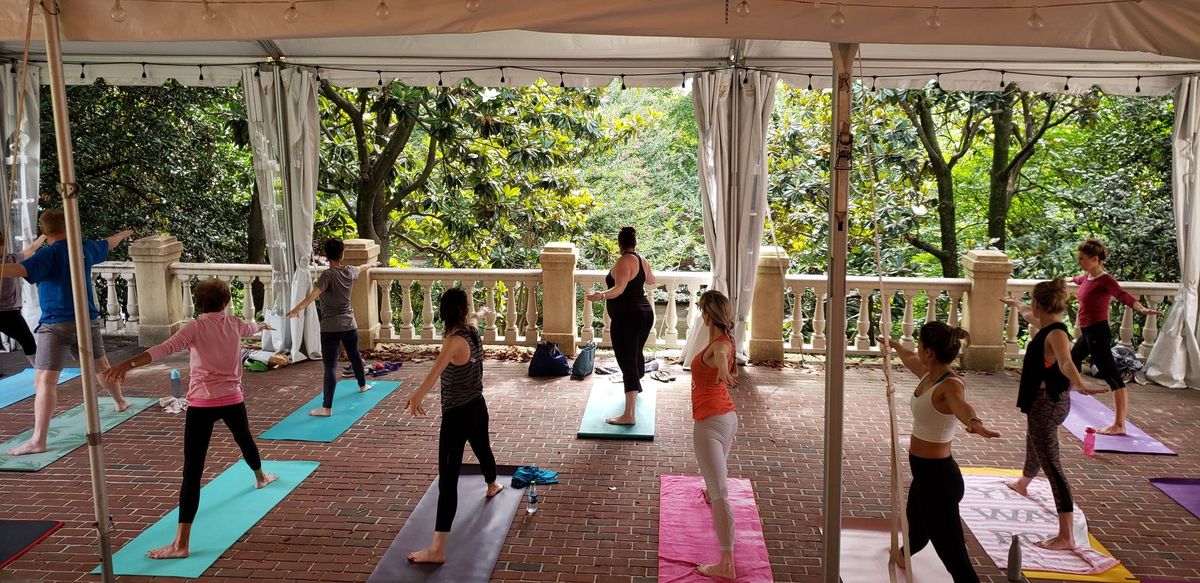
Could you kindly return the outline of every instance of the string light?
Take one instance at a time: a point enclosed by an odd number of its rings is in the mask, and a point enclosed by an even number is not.
[[[438,71],[438,85],[436,85],[440,88],[444,87],[443,79],[441,71]]]
[[[147,79],[148,75],[147,77],[146,63],[142,63],[141,66],[142,69],[141,74],[141,78],[143,79]]]
[[[380,0],[376,7],[375,13],[376,17],[382,20],[386,20],[390,14],[390,9],[384,0]]]
[[[1140,94],[1142,90],[1140,85],[1141,81],[1141,76],[1136,76],[1137,84],[1135,89],[1135,93]]]
[[[875,92],[877,89],[877,76],[872,76],[871,92]]]
[[[210,6],[208,0],[204,0],[202,3],[201,20],[206,23],[211,23],[215,21],[217,17],[217,15]]]
[[[627,89],[626,83],[625,80],[625,75],[621,73],[620,77],[621,81],[621,90],[623,90]]]
[[[199,65],[201,66],[198,66],[199,72],[198,80],[200,81],[204,81],[205,79],[203,69],[203,65]]]
[[[1070,91],[1069,80],[1070,82],[1071,77],[1067,76],[1064,83],[1063,90],[1066,91]]]
[[[560,82],[559,87],[561,88],[565,88],[565,79],[564,74],[561,70],[559,73],[560,77]]]
[[[742,80],[742,85],[744,86],[748,84],[748,82],[749,74],[748,71],[744,72],[743,71]]]
[[[506,82],[505,72],[505,68],[501,66],[500,71],[500,84],[505,84]]]
[[[382,72],[381,71],[377,71],[378,79],[377,84],[378,88],[383,86],[382,76]]]
[[[680,87],[686,89],[686,81],[687,79],[686,72],[681,72],[681,83]]]
[[[743,17],[748,17],[751,11],[750,5],[748,0],[741,0],[738,4],[736,8],[736,12],[738,16]]]
[[[1006,86],[1005,77],[1006,72],[1002,70],[1000,72],[1000,90],[1004,90]]]
[[[812,91],[813,89],[813,76],[812,74],[808,74],[808,81],[807,90]]]
[[[120,0],[114,0],[113,6],[110,12],[110,16],[114,22],[121,23],[127,19],[127,12],[122,6]]]
[[[940,82],[940,78],[941,74],[940,72],[935,75],[935,85],[934,83],[935,90],[942,90],[942,88]]]
[[[939,15],[939,6],[933,5],[930,16],[925,20],[925,24],[928,28],[935,29],[940,29],[942,24]]]
[[[1033,30],[1040,30],[1044,28],[1045,22],[1038,10],[1037,5],[1032,5],[1031,7],[1030,15],[1026,22],[1029,28]]]
[[[81,65],[81,70],[79,78],[82,79],[80,80],[86,79],[86,65]]]
[[[295,24],[299,18],[299,14],[295,0],[293,0],[287,9],[285,10],[283,18],[287,24]]]
[[[843,5],[839,3],[830,18],[829,23],[835,28],[840,28],[844,26],[846,22],[846,17],[842,10]]]
[[[465,0],[465,6],[466,10],[473,13],[479,11],[481,4],[481,0]]]

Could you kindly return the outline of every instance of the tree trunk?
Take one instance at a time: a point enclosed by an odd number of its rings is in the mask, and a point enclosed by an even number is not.
[[[1013,129],[1013,112],[1014,102],[1006,93],[997,105],[992,115],[994,133],[992,166],[990,174],[988,213],[988,236],[992,245],[1001,250],[1006,249],[1006,221],[1012,194],[1016,181],[1011,179],[1014,169],[1010,168],[1009,158]],[[1014,170],[1019,174],[1019,167]]]
[[[938,205],[941,245],[941,253],[937,255],[942,267],[943,277],[950,278],[959,278],[959,273],[956,216],[952,170],[945,167],[943,171],[935,171],[938,194]]]

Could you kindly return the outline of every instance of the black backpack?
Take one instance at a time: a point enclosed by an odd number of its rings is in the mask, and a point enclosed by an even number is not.
[[[574,380],[581,380],[593,373],[595,361],[596,343],[592,341],[585,345],[581,348],[571,368],[571,378]]]

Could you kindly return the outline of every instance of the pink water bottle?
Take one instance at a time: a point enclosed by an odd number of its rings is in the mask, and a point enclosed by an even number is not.
[[[1086,456],[1093,456],[1095,452],[1096,430],[1091,427],[1087,427],[1084,439],[1083,440],[1083,451]]]

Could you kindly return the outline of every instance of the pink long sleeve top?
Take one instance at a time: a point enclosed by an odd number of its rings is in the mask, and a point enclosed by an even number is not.
[[[1106,272],[1099,277],[1092,279],[1086,274],[1074,277],[1071,281],[1078,285],[1077,295],[1079,302],[1078,323],[1080,328],[1085,328],[1093,324],[1108,321],[1109,305],[1111,298],[1115,298],[1122,303],[1128,306],[1132,305],[1137,301],[1134,297],[1123,289],[1115,278]]]
[[[239,404],[244,400],[241,383],[243,372],[240,338],[255,335],[259,331],[258,325],[220,312],[203,313],[196,319],[191,321],[164,342],[148,349],[147,353],[153,362],[187,348],[190,352],[190,381],[186,396],[190,407],[215,407]]]

